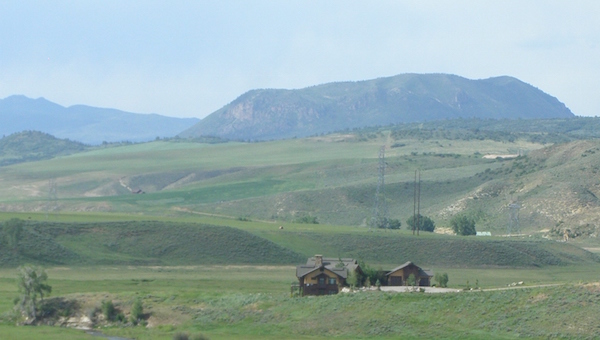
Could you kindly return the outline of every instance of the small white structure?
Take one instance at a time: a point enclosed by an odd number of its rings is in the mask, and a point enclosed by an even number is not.
[[[491,232],[484,231],[482,232],[476,232],[476,236],[492,236],[491,233]]]

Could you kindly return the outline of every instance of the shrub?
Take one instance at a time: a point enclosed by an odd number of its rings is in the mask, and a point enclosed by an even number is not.
[[[101,308],[103,314],[106,320],[111,321],[115,321],[115,320],[117,313],[116,309],[112,301],[110,300],[104,300],[106,301],[102,301]]]
[[[346,283],[352,288],[359,287],[360,285],[360,279],[356,271],[354,270],[352,270],[349,274],[346,280]]]
[[[421,231],[433,232],[435,229],[435,225],[434,221],[430,218],[429,217],[418,214],[418,229]],[[408,230],[416,230],[415,216],[412,216],[406,221]]]
[[[364,261],[360,260],[359,265],[362,271],[362,274],[358,273],[355,273],[357,277],[357,282],[356,286],[359,287],[362,285],[369,287],[379,281],[381,285],[387,285],[387,277],[385,276],[385,272],[381,268],[377,269],[374,268],[365,263]]]
[[[3,240],[7,247],[16,251],[18,250],[18,246],[22,236],[23,231],[24,221],[16,218],[13,218],[8,221],[4,222],[3,225],[0,225],[0,244]]]
[[[298,223],[309,224],[319,224],[317,217],[311,216],[304,216],[299,218],[294,222]]]
[[[194,335],[190,337],[190,335],[186,333],[179,332],[175,334],[174,333],[173,340],[208,340],[208,337],[204,336],[206,335],[200,334]]]
[[[438,273],[436,273],[434,277],[434,280],[437,282],[438,286],[443,288],[447,287],[448,279],[449,281],[447,273],[442,273],[444,274]]]
[[[174,333],[173,340],[188,340],[190,339],[188,334],[187,333],[183,333],[179,332],[175,334]]]
[[[130,316],[130,320],[135,326],[143,317],[143,308],[141,300],[139,298],[135,300],[131,309]]]
[[[378,219],[373,222],[375,226],[376,227],[382,229],[400,229],[401,225],[401,221],[398,219],[379,218],[381,219]]]
[[[389,219],[388,224],[390,229],[400,229],[401,225],[401,221],[398,219]]]
[[[92,308],[87,308],[85,311],[85,315],[91,320],[93,320],[96,314],[99,310],[98,307],[90,307]]]
[[[463,214],[458,214],[453,217],[450,222],[453,231],[458,235],[466,236],[471,235],[475,235],[476,233],[475,225],[475,221],[471,218]]]

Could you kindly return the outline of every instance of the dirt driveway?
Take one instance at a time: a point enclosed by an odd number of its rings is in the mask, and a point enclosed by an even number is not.
[[[424,289],[426,293],[454,293],[461,292],[462,290],[453,288],[449,288],[427,287],[416,287],[416,290],[409,286],[382,286],[380,291],[395,292],[410,292],[419,291],[419,289]]]

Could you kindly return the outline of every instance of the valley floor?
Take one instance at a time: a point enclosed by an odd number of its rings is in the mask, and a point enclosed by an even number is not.
[[[460,293],[446,294],[396,293],[376,291],[320,297],[290,297],[290,284],[295,281],[294,266],[223,266],[137,267],[133,266],[57,267],[48,269],[49,283],[53,288],[52,297],[78,301],[79,309],[73,313],[83,314],[109,299],[127,316],[136,297],[142,299],[148,327],[112,323],[108,328],[99,320],[103,333],[138,339],[172,339],[178,332],[213,339],[266,339],[369,338],[380,339],[432,337],[436,338],[509,339],[522,337],[535,338],[593,338],[600,329],[600,321],[596,316],[600,310],[600,271],[597,265],[515,269],[485,269],[435,268],[450,274],[449,286]],[[88,337],[80,331],[57,327],[17,327],[9,321],[13,300],[18,294],[15,282],[15,269],[0,269],[0,334],[18,339],[84,339]],[[523,281],[523,289],[484,291],[502,288],[515,281]],[[477,285],[486,289],[474,292],[463,290]]]

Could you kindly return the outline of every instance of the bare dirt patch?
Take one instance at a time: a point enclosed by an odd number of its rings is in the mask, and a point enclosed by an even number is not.
[[[530,302],[536,303],[547,299],[548,297],[548,295],[544,293],[541,293],[536,295],[531,298],[530,297]]]
[[[509,159],[516,158],[520,155],[516,154],[489,154],[482,157],[485,159],[499,159],[497,158],[505,159]]]

